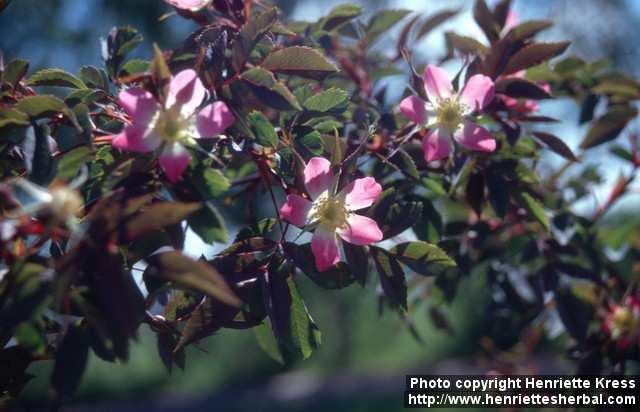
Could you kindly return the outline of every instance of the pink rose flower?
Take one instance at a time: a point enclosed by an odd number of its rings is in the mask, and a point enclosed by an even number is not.
[[[127,125],[122,132],[113,138],[112,145],[119,149],[137,152],[151,152],[162,146],[159,162],[169,181],[174,182],[178,181],[189,163],[191,156],[186,147],[195,145],[195,139],[213,137],[217,136],[234,122],[233,114],[224,102],[216,101],[198,110],[206,95],[206,91],[195,70],[187,69],[172,77],[169,86],[167,99],[163,107],[150,92],[138,87],[133,87],[121,92],[118,97],[119,103],[131,118],[131,124]]]
[[[357,245],[367,245],[382,240],[383,234],[375,221],[371,218],[356,214],[353,212],[370,206],[379,196],[382,190],[380,185],[371,177],[357,179],[336,194],[335,189],[336,181],[330,169],[331,165],[328,160],[320,157],[313,157],[307,164],[304,171],[305,185],[311,201],[294,194],[287,195],[286,203],[280,208],[280,216],[285,220],[299,227],[315,228],[311,243],[311,248],[315,258],[316,269],[321,272],[330,268],[340,261],[340,256],[336,234],[344,241]]]
[[[424,156],[427,162],[439,160],[449,156],[452,150],[451,143],[452,138],[464,147],[470,150],[486,152],[493,152],[496,148],[496,142],[488,130],[472,121],[472,114],[481,111],[494,99],[494,83],[489,77],[478,74],[471,77],[465,85],[460,93],[454,93],[452,84],[446,72],[441,68],[428,64],[424,74],[424,79],[428,102],[417,96],[409,96],[400,103],[400,109],[402,113],[415,123],[431,129],[423,141]]]
[[[184,10],[197,11],[203,8],[209,4],[212,0],[165,0],[165,2],[171,5],[176,8]]]

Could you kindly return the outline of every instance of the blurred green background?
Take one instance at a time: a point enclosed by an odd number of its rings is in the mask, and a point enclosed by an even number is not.
[[[459,287],[458,296],[451,305],[437,305],[450,323],[447,329],[431,309],[436,300],[426,299],[411,307],[415,329],[423,341],[416,340],[403,321],[394,313],[378,314],[377,292],[372,281],[365,290],[356,285],[341,291],[325,291],[299,275],[297,281],[311,313],[322,332],[322,345],[309,360],[285,367],[271,360],[259,347],[251,330],[225,330],[189,349],[185,371],[175,370],[168,375],[157,353],[154,335],[143,327],[127,364],[108,364],[93,355],[76,399],[64,410],[75,411],[103,410],[188,411],[210,410],[231,411],[399,411],[403,409],[404,375],[408,373],[480,373],[503,364],[515,363],[525,372],[570,372],[570,365],[563,362],[562,336],[547,341],[533,354],[519,352],[518,347],[497,360],[482,337],[497,325],[486,315],[490,292],[485,288],[484,271],[480,268],[467,275]],[[149,59],[152,42],[166,48],[177,45],[195,26],[175,16],[159,23],[159,17],[171,10],[160,0],[15,0],[0,16],[0,48],[7,60],[17,56],[32,60],[32,69],[47,66],[59,67],[75,72],[83,64],[101,65],[99,40],[113,25],[133,25],[145,35],[145,43],[136,53]],[[617,68],[637,74],[638,50],[628,40],[638,38],[640,2],[631,0],[589,0],[578,2],[559,0],[517,1],[513,2],[521,18],[552,18],[558,25],[549,37],[574,40],[571,52],[590,59],[608,57]],[[469,16],[473,1],[416,1],[355,1],[366,6],[368,15],[381,7],[412,9],[428,15],[444,8],[460,6],[466,10],[460,18],[429,35],[429,45],[441,46],[442,31],[453,28],[460,32],[478,33]],[[289,0],[276,2],[286,16],[296,19],[314,20],[340,2],[331,0],[322,2]],[[39,362],[30,371],[37,376],[26,388],[24,408],[38,408],[46,398],[52,362]],[[550,103],[549,109],[568,114],[565,130],[569,136],[578,136],[582,132],[575,127],[576,110],[569,101]],[[617,176],[620,168],[612,164],[603,185]],[[442,50],[424,47],[423,58],[438,56]]]

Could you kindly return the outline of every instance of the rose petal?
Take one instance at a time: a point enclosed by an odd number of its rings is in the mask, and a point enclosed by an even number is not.
[[[357,179],[352,182],[341,191],[340,195],[345,197],[345,205],[348,210],[358,210],[370,206],[379,196],[382,191],[381,185],[376,182],[375,178],[371,177]]]
[[[487,76],[478,74],[471,77],[467,82],[460,95],[460,101],[466,105],[474,111],[481,110],[487,106],[494,99],[495,89],[493,81]]]
[[[159,147],[162,141],[143,125],[134,124],[126,126],[122,132],[114,136],[111,142],[113,147],[123,150],[143,153],[152,151]]]
[[[159,162],[166,175],[168,180],[173,183],[177,182],[181,177],[184,171],[190,162],[191,156],[189,152],[185,147],[178,143],[169,143],[163,150],[159,158]]]
[[[177,8],[192,11],[196,11],[204,7],[212,1],[210,0],[164,0],[169,4]]]
[[[438,100],[447,98],[451,96],[453,91],[453,86],[446,71],[439,67],[432,65],[428,65],[425,70],[424,75],[424,79],[426,91],[429,101],[435,104]]]
[[[308,214],[313,205],[313,203],[299,195],[289,194],[285,203],[279,210],[281,218],[297,226],[301,227],[306,224]]]
[[[425,159],[428,162],[440,160],[450,155],[451,151],[451,138],[450,133],[445,130],[438,128],[431,131],[423,140],[423,147]]]
[[[326,229],[321,226],[318,226],[315,231],[311,243],[311,249],[314,256],[316,269],[320,272],[325,271],[337,264],[340,260],[340,256],[336,237],[334,232]]]
[[[426,102],[420,98],[416,96],[410,96],[404,99],[403,99],[399,106],[402,113],[408,118],[412,121],[418,124],[426,124],[428,120],[428,112],[426,108]]]
[[[192,69],[186,69],[173,76],[169,84],[169,89],[166,103],[166,107],[170,108],[176,104],[180,106],[182,115],[188,117],[195,113],[197,107],[201,104],[205,97],[206,91],[196,72]]]
[[[119,93],[118,97],[118,101],[120,105],[131,118],[134,124],[148,124],[158,109],[158,104],[154,96],[150,92],[138,87],[132,87]]]
[[[472,122],[469,121],[465,123],[463,128],[459,130],[454,134],[454,138],[464,147],[470,150],[486,152],[493,152],[496,148],[496,141],[487,129]]]
[[[376,221],[368,217],[356,214],[352,214],[348,217],[346,227],[337,229],[336,232],[343,240],[356,245],[368,245],[382,240],[383,235]]]
[[[214,137],[220,134],[234,122],[235,118],[228,106],[223,101],[216,101],[204,107],[197,115],[197,127],[201,137]]]
[[[304,170],[304,178],[305,186],[312,200],[315,200],[317,197],[330,188],[333,180],[333,175],[331,171],[331,164],[327,159],[320,157],[313,157],[307,164]]]

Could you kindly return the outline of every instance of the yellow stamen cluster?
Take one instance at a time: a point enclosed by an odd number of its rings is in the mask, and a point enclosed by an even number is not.
[[[188,118],[184,118],[177,108],[172,108],[167,110],[158,112],[153,128],[154,134],[161,139],[170,143],[179,143],[186,144],[193,137],[190,128],[191,124]]]
[[[320,225],[327,229],[332,230],[345,227],[347,223],[348,212],[342,199],[328,197],[318,200],[311,218],[313,222],[317,220]]]
[[[463,104],[459,102],[459,100],[455,98],[447,98],[439,101],[436,107],[436,115],[437,121],[440,126],[446,128],[449,132],[454,132],[463,121],[464,117],[465,109]]]

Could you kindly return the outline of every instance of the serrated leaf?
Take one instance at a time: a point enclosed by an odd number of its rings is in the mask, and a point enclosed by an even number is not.
[[[448,9],[437,13],[430,16],[424,21],[417,32],[416,39],[420,39],[425,36],[438,26],[459,13],[461,9]]]
[[[282,365],[286,364],[278,346],[278,343],[274,336],[270,322],[267,318],[264,322],[251,329],[253,330],[260,348],[270,357]]]
[[[120,70],[120,75],[131,75],[146,72],[150,66],[150,62],[146,60],[140,59],[132,59],[123,64]]]
[[[552,26],[552,22],[545,20],[534,20],[530,21],[527,21],[520,24],[511,29],[508,35],[512,41],[517,42],[525,40],[546,29]]]
[[[87,87],[84,82],[75,76],[61,69],[43,69],[30,76],[26,83],[29,86],[54,86],[78,89],[83,89]]]
[[[445,32],[445,40],[451,55],[454,49],[465,55],[483,55],[487,53],[487,47],[474,38],[457,34],[453,32]]]
[[[51,379],[52,386],[58,399],[66,399],[70,397],[74,394],[78,387],[87,365],[89,350],[88,339],[84,330],[76,324],[72,324],[68,328],[66,333],[59,346],[55,356],[55,363]]]
[[[410,202],[405,204],[396,203],[390,207],[387,214],[383,220],[377,221],[383,234],[384,239],[393,237],[403,232],[411,227],[418,221],[422,214],[422,203],[418,202]]]
[[[224,279],[213,266],[203,261],[194,260],[176,251],[171,251],[154,254],[146,259],[151,267],[144,272],[154,276],[158,276],[179,284],[199,291],[205,293],[214,298],[233,307],[238,307],[242,306],[242,302],[229,287]]]
[[[551,95],[544,89],[533,82],[523,79],[511,77],[506,77],[495,82],[495,91],[506,95],[513,98],[540,99],[546,99],[551,98]]]
[[[495,42],[499,37],[500,28],[494,17],[492,12],[489,9],[485,1],[483,0],[476,0],[473,10],[473,16],[475,20],[478,25],[482,30],[491,43]]]
[[[399,244],[390,249],[389,253],[397,258],[401,262],[409,267],[418,274],[425,276],[437,275],[448,268],[457,266],[455,261],[448,256],[444,251],[437,246],[423,241],[413,241]]]
[[[126,225],[126,229],[127,239],[134,239],[143,234],[157,230],[169,225],[181,222],[203,206],[199,203],[163,202],[159,202],[151,205],[130,220]]]
[[[255,136],[258,143],[263,146],[275,148],[277,146],[278,138],[276,131],[268,118],[258,111],[253,111],[247,116],[247,120]]]
[[[193,182],[201,195],[203,200],[210,200],[223,194],[230,188],[231,184],[227,178],[219,170],[208,167],[200,167],[192,174]]]
[[[97,68],[93,66],[81,66],[79,73],[79,77],[87,86],[95,89],[108,90],[109,86],[108,77],[105,71]]]
[[[410,10],[402,9],[396,10],[382,10],[373,15],[371,19],[370,19],[366,28],[366,38],[370,44],[380,36],[395,25],[411,12]]]
[[[516,192],[516,197],[518,198],[519,202],[529,213],[536,220],[547,230],[550,230],[550,225],[549,220],[543,205],[536,199],[528,193],[523,191],[518,191],[520,192]]]
[[[83,165],[90,160],[92,152],[90,148],[86,146],[81,146],[68,151],[58,158],[58,168],[57,179],[67,180],[72,178],[77,175],[78,172]]]
[[[535,131],[531,133],[539,140],[546,145],[549,149],[568,160],[573,161],[578,161],[578,160],[570,148],[561,139],[551,133]]]
[[[237,72],[242,70],[252,51],[258,42],[271,28],[276,22],[278,13],[276,7],[269,9],[249,20],[242,28],[236,41],[234,41],[232,52],[232,58],[233,66]]]
[[[310,111],[325,112],[344,105],[348,98],[348,93],[344,90],[336,88],[331,88],[329,89],[314,95],[305,100],[304,105],[303,103],[304,108]]]
[[[599,118],[594,121],[581,144],[580,147],[584,149],[588,149],[615,139],[626,126],[637,114],[637,108],[628,106],[613,106],[609,111]]]
[[[2,74],[2,81],[9,84],[14,88],[18,83],[26,74],[28,70],[29,66],[29,61],[22,59],[13,59],[6,65]]]
[[[404,273],[396,257],[383,249],[374,246],[370,246],[370,250],[378,273],[382,289],[385,295],[392,303],[405,309],[407,308],[407,286]]]
[[[511,74],[535,66],[561,54],[569,47],[570,42],[559,42],[555,43],[535,43],[524,47],[514,54],[510,59],[503,73],[504,74]]]
[[[210,202],[206,202],[203,208],[188,218],[187,221],[191,228],[204,242],[208,244],[216,242],[225,243],[228,241],[228,236],[223,219],[218,211]]]
[[[266,57],[261,66],[270,71],[294,75],[316,79],[322,79],[327,75],[338,71],[337,67],[317,50],[304,46],[293,46],[272,52]]]
[[[272,72],[264,69],[256,67],[248,70],[242,73],[241,79],[246,82],[252,91],[263,104],[267,105],[279,110],[301,110],[302,108],[294,95],[285,85],[277,80]]]
[[[75,121],[75,117],[63,101],[52,95],[38,95],[34,96],[29,96],[22,99],[17,102],[14,108],[28,115],[30,118],[35,120],[46,117],[50,117],[57,114],[62,113],[66,115],[73,121]]]
[[[296,148],[304,154],[316,155],[322,155],[324,148],[321,136],[319,132],[313,129],[312,131],[296,138],[295,142]]]
[[[321,29],[325,31],[331,31],[340,27],[347,22],[359,16],[362,12],[362,7],[358,5],[348,4],[342,4],[332,9],[327,16],[322,19]]]
[[[399,149],[397,152],[390,160],[393,163],[406,175],[415,179],[419,179],[419,173],[412,157],[403,149]]]

